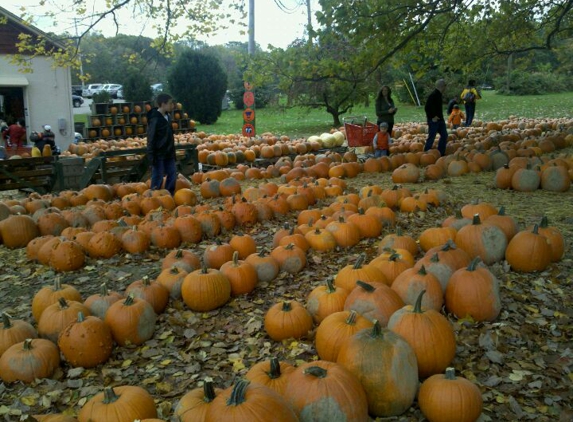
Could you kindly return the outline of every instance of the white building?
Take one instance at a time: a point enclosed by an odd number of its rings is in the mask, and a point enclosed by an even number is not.
[[[44,39],[53,47],[64,49],[62,45],[50,38],[47,34],[28,24],[18,17],[0,6],[0,117],[10,124],[23,117],[25,119],[28,138],[32,131],[40,132],[45,124],[49,124],[56,135],[56,144],[64,151],[74,139],[74,121],[71,94],[71,73],[68,67],[53,67],[53,63],[48,56],[42,56],[31,58],[31,73],[25,73],[15,64],[10,63],[11,56],[18,53],[16,45],[20,33],[28,34],[35,38]]]

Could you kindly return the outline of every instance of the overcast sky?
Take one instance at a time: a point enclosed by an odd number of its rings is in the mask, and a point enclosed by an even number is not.
[[[307,21],[306,6],[300,4],[302,0],[276,0],[286,8],[294,12],[287,13],[279,8],[274,0],[255,0],[255,41],[264,49],[270,44],[276,47],[286,48],[294,39],[303,37]],[[45,6],[38,6],[39,0],[9,0],[1,6],[20,17],[22,6],[36,17],[35,24],[42,31],[59,33],[67,31],[73,34],[74,30],[73,14],[59,13],[60,18],[57,27],[53,27],[51,18],[41,17],[47,8],[55,9],[54,4],[61,6],[67,4],[70,0],[48,0]],[[247,42],[249,37],[245,34],[241,36],[239,27],[234,27],[202,40],[211,45],[219,45],[232,41]],[[138,21],[127,15],[120,29],[121,33],[136,35],[142,34],[142,28],[149,27],[145,22]],[[97,27],[103,34],[115,35],[115,25],[110,21]],[[154,32],[143,32],[143,35],[154,37]],[[315,6],[317,2],[313,0],[311,5]],[[98,0],[99,5],[104,1]]]

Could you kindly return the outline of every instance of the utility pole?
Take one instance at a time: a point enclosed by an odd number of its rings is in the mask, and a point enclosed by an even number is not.
[[[248,31],[249,35],[248,42],[248,55],[253,56],[255,52],[255,0],[249,0],[249,27]]]
[[[311,0],[306,0],[307,12],[307,29],[309,40],[309,44],[312,44],[312,38],[311,34],[312,30],[311,8]]]
[[[74,18],[74,22],[76,35],[76,42],[77,50],[80,62],[80,77],[82,89],[82,92],[84,88],[85,88],[83,68],[83,63],[82,56],[80,50],[79,38],[78,33],[77,22],[77,18]]]

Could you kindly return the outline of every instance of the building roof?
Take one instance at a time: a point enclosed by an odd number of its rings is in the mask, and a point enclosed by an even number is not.
[[[14,54],[19,53],[16,44],[18,41],[18,33],[25,33],[46,40],[49,45],[47,47],[51,46],[56,49],[60,49],[65,50],[66,48],[63,44],[53,38],[49,35],[13,13],[0,6],[0,19],[3,15],[7,19],[7,23],[0,23],[0,54]]]

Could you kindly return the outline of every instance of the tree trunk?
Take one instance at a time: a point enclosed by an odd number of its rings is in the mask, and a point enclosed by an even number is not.
[[[511,52],[508,57],[507,64],[507,73],[506,86],[506,90],[508,94],[510,93],[511,85],[511,78],[513,59],[513,55]]]

